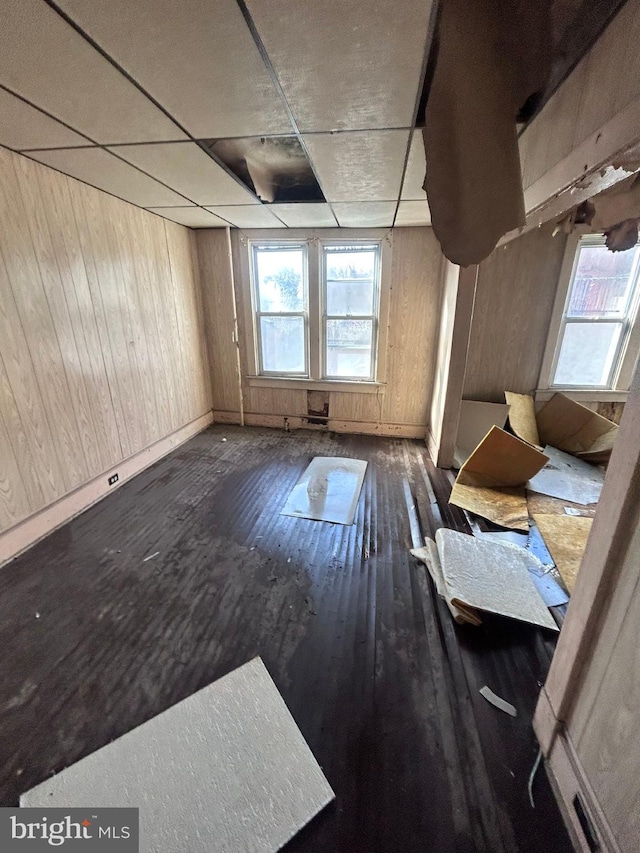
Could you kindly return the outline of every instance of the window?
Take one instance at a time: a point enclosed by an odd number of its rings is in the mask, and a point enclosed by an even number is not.
[[[379,246],[347,246],[325,245],[323,249],[322,279],[323,327],[323,345],[324,377],[328,379],[344,379],[373,380],[375,373],[375,359],[377,328],[378,294],[378,262]]]
[[[308,376],[308,319],[307,254],[305,245],[253,245],[253,273],[258,349],[258,359],[262,375]]]
[[[376,382],[381,270],[381,242],[365,242],[312,239],[305,242],[267,241],[250,243],[250,248],[256,372],[259,376],[337,382]]]
[[[613,253],[606,248],[602,237],[591,235],[581,239],[577,247],[560,322],[550,373],[549,387],[571,389],[616,389],[633,330],[639,293],[638,278],[640,251],[639,245],[624,252]]]

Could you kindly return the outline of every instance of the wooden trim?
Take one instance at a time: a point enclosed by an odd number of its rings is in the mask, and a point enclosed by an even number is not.
[[[293,390],[318,390],[338,392],[371,394],[384,393],[386,383],[378,382],[369,382],[322,380],[316,380],[304,378],[277,378],[257,376],[248,376],[247,381],[248,385],[252,387],[281,388]]]
[[[629,391],[614,390],[582,390],[555,388],[551,389],[545,388],[535,389],[534,395],[537,402],[545,402],[549,400],[557,393],[561,393],[574,401],[584,403],[582,404],[608,402],[626,402],[629,395]]]
[[[245,425],[284,429],[288,430],[307,429],[323,431],[327,430],[340,433],[353,434],[378,435],[387,437],[416,438],[424,438],[426,426],[417,424],[380,423],[328,418],[326,424],[309,423],[309,419],[305,417],[245,412]],[[213,423],[230,424],[239,424],[239,412],[213,411]]]
[[[128,458],[123,460],[101,474],[0,535],[0,567],[62,525],[83,512],[146,468],[160,459],[210,425],[214,419],[211,411],[203,415],[178,429]],[[108,478],[116,472],[119,477],[118,483],[112,486],[108,486]]]
[[[572,742],[566,732],[562,732],[554,741],[546,765],[547,772],[569,834],[575,849],[581,853],[592,853],[578,818],[574,804],[574,798],[578,795],[598,839],[600,853],[622,853],[618,845],[585,774]]]
[[[229,267],[229,278],[230,282],[233,316],[233,338],[236,354],[236,364],[238,389],[240,412],[240,424],[244,425],[244,399],[242,383],[242,373],[239,336],[237,295],[236,288],[230,227],[226,227],[226,242]]]
[[[640,371],[638,371],[632,387],[608,468],[607,476],[563,629],[560,635],[545,687],[549,702],[557,719],[563,723],[567,720],[572,709],[585,668],[591,658],[594,644],[598,641],[601,622],[608,609],[613,594],[619,581],[619,570],[628,546],[630,525],[634,524],[640,499],[640,441]]]
[[[550,388],[551,375],[559,342],[558,340],[562,324],[562,320],[576,259],[576,254],[580,239],[580,234],[574,232],[568,236],[557,286],[556,294],[548,331],[544,355],[538,383],[540,389],[546,389]]]

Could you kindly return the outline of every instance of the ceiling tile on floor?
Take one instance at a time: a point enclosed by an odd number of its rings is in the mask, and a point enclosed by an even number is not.
[[[398,209],[395,221],[395,227],[407,226],[431,225],[431,217],[428,203],[426,199],[422,200],[401,200]]]
[[[229,224],[208,211],[198,207],[149,207],[147,209],[174,222],[193,228],[210,228],[225,227]]]
[[[317,0],[313,4],[296,0],[280,0],[274,10],[273,0],[247,0],[247,5],[302,132],[411,126],[423,69],[433,0],[369,0],[364,4],[359,0]]]
[[[233,225],[239,228],[282,228],[287,227],[274,214],[268,207],[261,205],[243,205],[239,206],[213,206],[207,208]]]
[[[185,135],[174,123],[50,7],[42,0],[5,0],[2,4],[2,25],[0,29],[0,83],[100,143],[185,139]]]
[[[422,132],[418,129],[413,132],[405,176],[402,189],[401,198],[407,200],[411,200],[426,199],[426,193],[422,187],[425,178],[426,164]]]
[[[101,148],[88,148],[62,149],[47,151],[41,151],[30,154],[32,158],[69,175],[141,207],[180,205],[188,205],[188,201],[176,193]]]
[[[86,139],[5,90],[0,89],[0,144],[16,150],[23,150],[33,148],[40,148],[82,146],[90,144]]]
[[[326,199],[331,202],[346,201],[388,201],[398,199],[409,136],[409,130],[384,130],[380,131],[362,131],[350,133],[305,135],[304,140]]]
[[[327,203],[285,203],[283,204],[274,204],[269,208],[289,227],[311,228],[320,227],[336,227],[337,223]]]
[[[194,202],[201,205],[234,204],[259,204],[258,200],[245,187],[232,177],[195,143],[167,143],[143,145],[119,146],[110,150],[174,189]]]
[[[364,227],[392,227],[397,204],[396,201],[381,202],[341,202],[333,204],[333,209],[340,226],[353,228]]]
[[[243,136],[291,132],[292,126],[275,87],[235,0],[217,0],[213,2],[198,0],[111,0],[101,3],[94,0],[58,0],[60,7],[152,96],[196,138]]]

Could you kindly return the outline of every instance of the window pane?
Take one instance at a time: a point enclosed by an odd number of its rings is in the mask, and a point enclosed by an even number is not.
[[[326,314],[331,315],[372,315],[376,313],[374,304],[375,292],[374,284],[376,269],[377,249],[371,249],[356,251],[327,249],[325,253],[326,285]]]
[[[604,246],[582,246],[580,252],[575,273],[567,316],[579,318],[616,318],[623,317],[626,311],[632,279],[632,274],[637,248],[633,248],[623,252],[613,253]]]
[[[622,328],[622,323],[568,323],[565,328],[553,384],[575,386],[602,386],[608,383]]]
[[[269,372],[281,372],[306,374],[305,341],[304,321],[302,317],[281,317],[260,317],[262,360],[262,370]]]
[[[372,365],[371,360],[373,325],[372,320],[327,320],[326,375],[330,377],[371,378]]]
[[[304,277],[303,273],[304,257],[304,250],[300,248],[267,250],[255,248],[255,270],[259,300],[259,312],[301,312],[305,310]]]

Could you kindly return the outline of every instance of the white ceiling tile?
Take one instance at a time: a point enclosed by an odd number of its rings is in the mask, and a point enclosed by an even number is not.
[[[288,227],[306,227],[310,228],[321,227],[336,227],[337,223],[327,203],[278,203],[270,207]]]
[[[64,147],[88,145],[88,140],[3,89],[0,89],[0,144],[16,150],[21,150],[33,148]]]
[[[333,204],[333,209],[340,227],[392,227],[397,202],[391,201],[389,202],[343,202]]]
[[[431,216],[427,199],[421,200],[406,200],[400,201],[395,221],[395,227],[431,225]]]
[[[326,199],[331,202],[344,201],[390,201],[398,198],[409,137],[409,130],[383,130],[379,131],[363,131],[350,133],[305,135],[304,140]]]
[[[259,202],[252,193],[232,177],[195,143],[168,143],[114,147],[112,151],[174,189],[196,203],[202,205],[235,204],[245,205]]]
[[[413,132],[405,176],[401,196],[402,199],[411,200],[426,199],[426,193],[422,187],[425,178],[426,164],[424,145],[421,130],[418,129]]]
[[[188,201],[176,193],[101,148],[74,148],[35,152],[29,155],[36,160],[141,207],[180,205],[188,205]]]
[[[293,0],[279,0],[275,9],[273,0],[247,0],[247,5],[302,132],[411,126],[422,75],[432,6],[431,0],[367,0],[316,0],[312,4]]]
[[[225,227],[229,224],[208,211],[198,207],[149,207],[147,209],[174,222],[193,228],[210,228]]]
[[[60,5],[99,45],[196,138],[257,135],[292,132],[291,123],[235,0],[135,0],[110,0],[104,3],[93,0],[58,0]],[[273,18],[283,21],[278,13]]]
[[[0,33],[0,82],[99,143],[185,139],[186,135],[160,110],[50,7],[42,0],[3,0]],[[138,36],[143,44],[149,35],[139,32]]]
[[[233,225],[239,228],[282,228],[287,227],[272,212],[268,207],[261,205],[252,205],[248,206],[216,206],[208,207],[213,213],[217,214]]]

